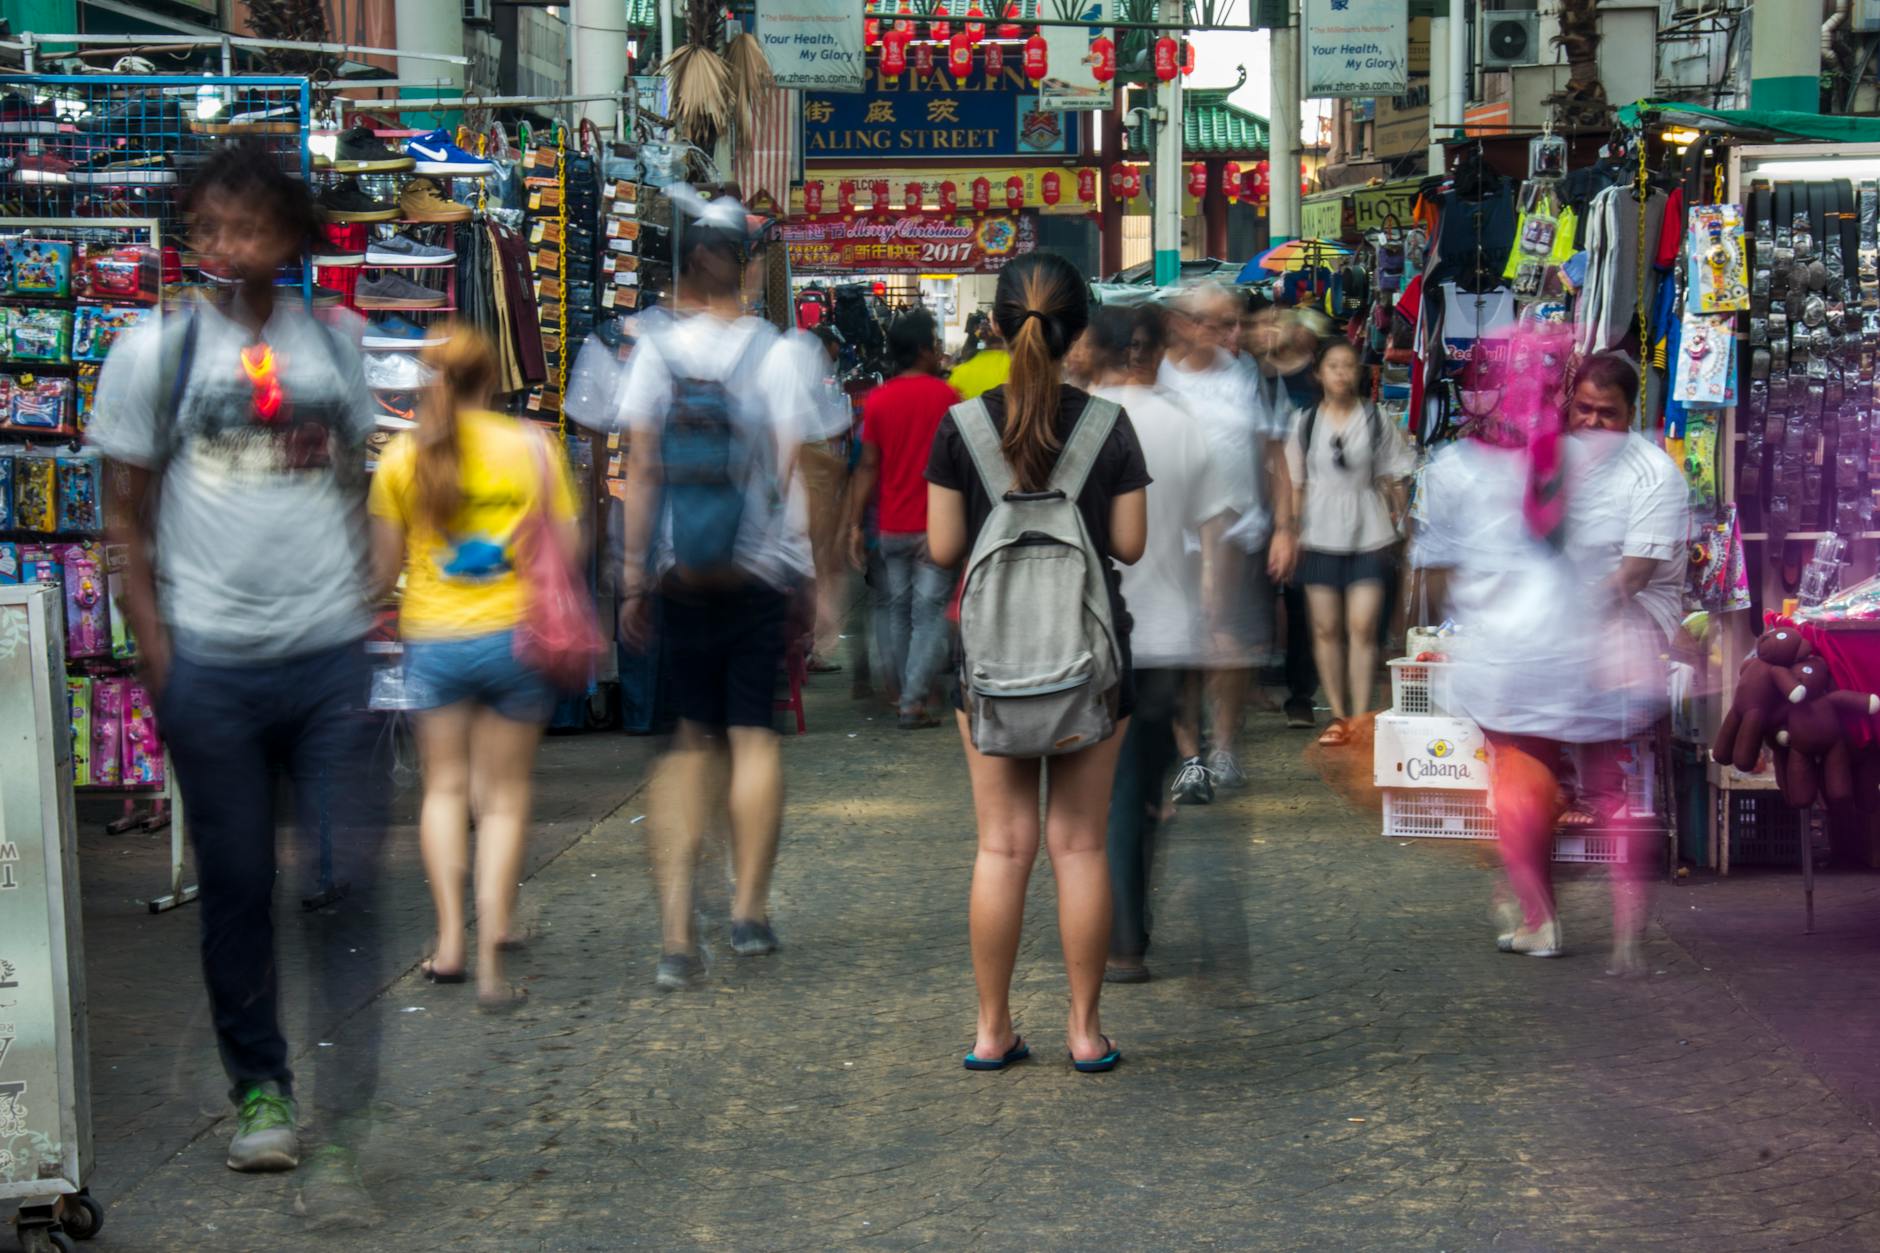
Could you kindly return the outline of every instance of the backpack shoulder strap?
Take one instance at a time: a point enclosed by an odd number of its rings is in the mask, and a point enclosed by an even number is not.
[[[1012,487],[1014,478],[1003,452],[1000,437],[982,400],[976,398],[955,406],[951,410],[956,426],[972,458],[988,497],[996,504]]]
[[[1315,403],[1306,408],[1301,419],[1300,438],[1300,444],[1302,456],[1308,463],[1312,447],[1312,440],[1319,405]]]
[[[1070,500],[1075,501],[1082,491],[1102,449],[1116,425],[1121,409],[1115,402],[1093,396],[1089,400],[1072,434],[1060,453],[1049,482],[1052,488],[1063,492]]]
[[[164,460],[174,451],[177,426],[183,399],[188,387],[200,324],[194,309],[186,307],[178,313],[183,325],[179,332],[170,332],[167,327],[160,333],[159,382],[160,409],[157,414]]]

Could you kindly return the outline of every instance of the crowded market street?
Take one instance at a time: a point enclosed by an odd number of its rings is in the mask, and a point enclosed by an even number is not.
[[[370,1232],[308,1226],[305,1172],[244,1177],[223,1166],[228,1121],[194,964],[195,921],[187,911],[151,916],[132,897],[162,872],[161,837],[84,834],[99,1192],[111,1211],[103,1248],[191,1250],[1052,1247],[1857,1249],[1880,1243],[1880,1099],[1871,1022],[1844,1011],[1875,993],[1872,934],[1859,921],[1880,899],[1872,876],[1823,877],[1816,935],[1803,937],[1796,880],[1786,872],[1660,889],[1646,948],[1649,980],[1604,978],[1600,872],[1565,877],[1561,903],[1577,955],[1561,962],[1514,961],[1480,941],[1495,863],[1492,848],[1380,839],[1375,818],[1332,796],[1274,712],[1253,713],[1244,756],[1251,786],[1180,814],[1159,870],[1157,980],[1104,998],[1129,1071],[1104,1082],[1071,1073],[1053,1027],[1063,992],[1048,874],[1035,875],[1014,993],[1018,1019],[1041,1043],[1033,1066],[988,1078],[958,1068],[972,1007],[963,901],[973,842],[957,740],[896,735],[834,675],[811,684],[807,736],[784,740],[791,791],[773,908],[786,948],[771,958],[733,958],[719,941],[702,991],[661,997],[649,982],[658,926],[640,835],[649,740],[593,736],[550,740],[539,764],[538,834],[521,904],[541,934],[515,967],[532,997],[515,1018],[482,1019],[465,992],[416,977],[429,926],[405,796],[391,840],[395,915],[382,963],[343,1022],[287,1025],[300,1054],[347,1046],[369,1017],[383,1024],[381,1082],[359,1168],[380,1219]],[[291,864],[281,874],[285,978],[298,981],[302,940]]]

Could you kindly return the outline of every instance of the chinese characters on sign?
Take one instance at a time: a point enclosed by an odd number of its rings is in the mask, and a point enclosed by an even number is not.
[[[956,221],[913,215],[887,220],[854,219],[786,224],[779,229],[789,251],[792,270],[805,273],[839,273],[857,270],[991,271],[1035,247],[1035,226],[1026,216],[990,216]]]
[[[804,151],[806,159],[944,157],[1006,158],[1069,154],[1079,151],[1079,114],[1055,112],[1040,106],[1039,96],[1015,66],[996,76],[976,75],[962,80],[942,70],[924,77],[910,74],[884,81],[877,68],[869,67],[866,91],[860,94],[809,93],[803,101]]]
[[[1409,57],[1407,0],[1303,0],[1304,50],[1304,95],[1309,98],[1401,96],[1406,91]]]

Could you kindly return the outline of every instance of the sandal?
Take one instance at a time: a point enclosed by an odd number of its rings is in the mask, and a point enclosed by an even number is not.
[[[423,959],[419,967],[427,980],[434,984],[461,984],[467,981],[467,972],[464,968],[453,972],[441,971],[436,967],[435,957]]]
[[[1073,1063],[1074,1069],[1080,1073],[1104,1073],[1113,1070],[1122,1059],[1122,1055],[1120,1051],[1106,1035],[1102,1037],[1107,1052],[1099,1058],[1086,1061],[1076,1059],[1074,1054],[1069,1054]]]
[[[511,1014],[528,1001],[528,990],[520,985],[510,984],[506,986],[506,992],[494,998],[479,993],[477,999],[477,1007],[479,1011],[488,1014]]]
[[[1557,820],[1557,827],[1580,829],[1594,827],[1598,822],[1597,815],[1581,801],[1575,801],[1564,808]]]
[[[1342,747],[1350,742],[1350,730],[1345,719],[1335,719],[1318,738],[1317,743],[1319,747]]]
[[[966,1069],[976,1071],[996,1071],[1030,1058],[1030,1051],[1022,1036],[1015,1035],[1013,1045],[998,1059],[980,1059],[970,1052],[965,1056],[963,1064]]]

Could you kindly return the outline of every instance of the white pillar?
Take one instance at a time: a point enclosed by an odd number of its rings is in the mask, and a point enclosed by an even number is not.
[[[1152,208],[1153,268],[1155,282],[1159,285],[1172,285],[1180,280],[1182,214],[1184,189],[1183,158],[1182,76],[1179,72],[1167,82],[1158,85],[1156,94],[1165,116],[1159,130],[1155,158],[1155,182]],[[1161,0],[1161,21],[1178,25],[1183,20],[1183,0]]]
[[[622,92],[627,64],[626,0],[575,0],[568,12],[572,22],[571,94],[575,96]],[[617,125],[618,99],[579,102],[575,107],[576,116],[592,121],[602,136],[612,135]]]
[[[1288,27],[1272,29],[1270,51],[1273,79],[1269,138],[1270,200],[1269,239],[1274,245],[1300,236],[1299,143],[1301,124],[1301,87],[1300,61],[1303,45],[1296,16]]]
[[[1467,42],[1469,26],[1465,19],[1471,0],[1449,0],[1451,10],[1446,31],[1448,74],[1445,113],[1441,120],[1459,133],[1463,123],[1471,88]]]
[[[1447,133],[1446,124],[1452,121],[1445,113],[1449,102],[1448,82],[1450,65],[1448,39],[1449,18],[1437,16],[1430,20],[1430,99],[1428,119],[1428,173],[1441,174],[1445,168],[1445,155],[1441,141]]]

